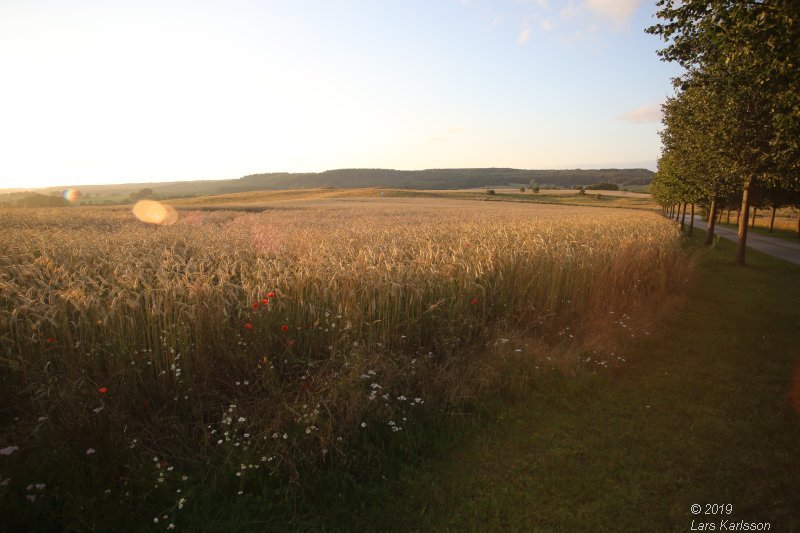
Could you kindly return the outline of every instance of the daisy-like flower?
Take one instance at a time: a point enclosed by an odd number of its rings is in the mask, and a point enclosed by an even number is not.
[[[0,455],[10,456],[10,455],[19,450],[19,447],[12,445],[0,449]]]

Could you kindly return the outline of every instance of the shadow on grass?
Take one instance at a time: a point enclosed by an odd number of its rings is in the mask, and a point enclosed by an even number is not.
[[[789,399],[800,358],[798,346],[800,288],[797,267],[749,250],[749,267],[741,268],[732,265],[733,243],[723,240],[700,262],[687,304],[650,335],[638,334],[624,350],[625,363],[613,370],[586,364],[586,370],[573,377],[555,374],[536,382],[527,396],[510,404],[499,400],[472,420],[451,422],[455,428],[427,438],[436,451],[412,465],[396,464],[381,478],[353,486],[347,494],[320,493],[298,510],[308,524],[323,528],[354,530],[428,530],[432,531],[497,530],[689,530],[693,521],[713,521],[719,531],[720,521],[770,522],[773,531],[800,530],[800,420]],[[697,517],[689,511],[692,504],[732,504],[731,515]],[[697,234],[690,245],[697,246],[702,236]]]

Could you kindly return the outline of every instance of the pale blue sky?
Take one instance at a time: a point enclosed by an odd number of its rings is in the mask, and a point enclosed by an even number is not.
[[[636,0],[317,0],[188,2],[7,0],[0,2],[0,187],[38,186],[133,181],[228,178],[268,171],[315,171],[352,166],[411,169],[457,167],[573,168],[653,166],[659,153],[657,105],[672,91],[669,80],[678,70],[659,61],[655,53],[662,43],[642,31],[651,23],[655,3]]]

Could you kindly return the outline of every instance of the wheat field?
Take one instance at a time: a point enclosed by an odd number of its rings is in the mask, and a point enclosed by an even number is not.
[[[8,209],[0,211],[0,374],[3,410],[0,447],[9,450],[0,477],[10,480],[0,494],[4,507],[37,495],[18,488],[44,480],[80,501],[108,493],[167,508],[170,516],[184,509],[190,472],[212,467],[227,473],[239,494],[268,474],[287,483],[297,481],[306,465],[323,465],[333,457],[346,458],[364,431],[401,436],[422,412],[472,401],[500,386],[509,361],[488,347],[500,332],[522,331],[527,339],[547,345],[599,317],[640,308],[669,293],[688,268],[676,227],[653,213],[464,201],[387,198],[311,202],[280,205],[253,214],[233,211],[181,211],[174,225],[140,223],[127,209],[82,208],[55,210]],[[524,362],[529,353],[520,348],[514,356]],[[58,506],[58,523],[71,523]]]

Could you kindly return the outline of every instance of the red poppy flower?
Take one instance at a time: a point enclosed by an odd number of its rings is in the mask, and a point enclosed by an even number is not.
[[[252,308],[254,309],[258,309],[259,307],[259,303],[256,302],[252,304]]]
[[[273,298],[275,297],[275,293],[274,292],[270,292],[267,294],[267,298]]]
[[[108,392],[108,388],[104,386],[98,388],[98,393],[102,394],[106,394]]]
[[[474,305],[478,304],[479,300],[475,297],[471,299],[471,304]]]
[[[250,330],[254,327],[253,326],[250,322],[244,324],[244,328]]]
[[[54,343],[55,341],[55,339],[51,337],[52,338],[48,338],[45,340],[49,343]]]
[[[269,300],[265,298],[261,300],[261,303],[265,305],[269,304]]]
[[[281,331],[285,332],[289,330],[289,329],[288,325],[285,325],[285,324],[281,326]]]

